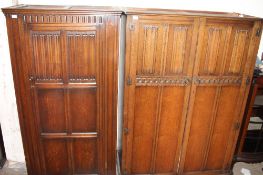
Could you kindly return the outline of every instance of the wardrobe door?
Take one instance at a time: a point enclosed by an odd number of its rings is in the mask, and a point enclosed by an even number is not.
[[[31,127],[31,133],[34,143],[28,157],[35,157],[35,161],[28,164],[39,167],[29,171],[29,174],[57,175],[66,174],[115,174],[115,156],[116,114],[115,110],[116,106],[116,75],[118,44],[118,30],[119,16],[90,15],[72,16],[25,15],[20,18],[23,22],[20,27],[22,28],[21,34],[24,44],[21,48],[23,56],[20,62],[25,76],[24,80],[25,86],[28,90],[25,94],[29,99],[27,105],[31,107],[31,111],[29,112],[30,120],[25,120],[25,127]]]
[[[167,173],[176,173],[179,159],[185,118],[187,110],[193,64],[194,60],[195,48],[197,39],[198,21],[190,17],[174,17],[174,18],[163,16],[138,16],[128,15],[127,23],[126,44],[125,94],[124,101],[123,151],[122,162],[123,173],[132,174]]]
[[[254,42],[257,40],[256,31],[260,25],[251,21],[227,20],[214,19],[210,18],[205,19],[203,18],[200,23],[199,37],[198,41],[197,56],[193,74],[193,83],[190,98],[190,102],[184,139],[184,144],[180,166],[180,173],[189,173],[193,172],[203,174],[207,171],[209,173],[221,173],[228,172],[230,169],[234,149],[247,95],[248,89],[256,55]]]
[[[81,27],[72,31],[62,30],[58,28],[58,31],[49,30],[43,27],[39,28],[32,26],[33,29],[29,31],[30,35],[30,43],[32,47],[32,55],[33,53],[31,72],[31,88],[33,93],[34,99],[35,116],[37,120],[37,126],[39,133],[39,145],[41,160],[41,164],[45,174],[73,174],[88,173],[93,174],[99,172],[99,164],[102,164],[98,158],[102,153],[102,149],[99,145],[102,140],[98,137],[98,133],[104,132],[102,131],[98,122],[102,120],[98,113],[98,106],[100,103],[98,97],[101,92],[97,85],[100,80],[98,74],[101,61],[99,57],[98,38],[96,28],[92,29],[84,29],[80,31]]]

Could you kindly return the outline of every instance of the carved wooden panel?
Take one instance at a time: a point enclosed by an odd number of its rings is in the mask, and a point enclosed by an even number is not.
[[[247,60],[247,56],[248,48],[247,46],[249,42],[250,36],[250,29],[236,26],[238,27],[233,28],[233,31],[231,37],[230,43],[229,56],[230,58],[228,62],[226,63],[224,71],[224,74],[231,75],[238,75],[242,74],[242,71],[244,71],[244,67]]]
[[[139,27],[139,36],[137,62],[138,62],[137,67],[137,75],[156,75],[160,74],[162,61],[163,40],[164,35],[163,30],[164,30],[162,25],[156,24],[146,24],[142,23]]]
[[[52,32],[44,31],[31,31],[31,37],[33,60],[33,68],[35,71],[35,79],[38,81],[42,81],[49,80],[61,81],[63,76],[61,54],[60,35],[60,31],[50,31]]]
[[[69,80],[73,82],[83,81],[94,82],[95,82],[96,68],[97,64],[96,63],[96,32],[94,31],[89,31],[85,32],[67,32],[67,44],[69,67]]]
[[[203,38],[202,45],[202,49],[200,46],[200,61],[199,74],[202,75],[217,75],[220,73],[220,69],[222,69],[222,68],[224,53],[226,49],[226,41],[227,27],[225,26],[219,26],[211,25],[213,26],[207,25],[209,26],[206,26]]]
[[[167,56],[165,68],[165,74],[167,75],[182,74],[186,74],[189,62],[190,57],[189,59],[191,48],[192,34],[193,30],[193,26],[189,25],[170,25],[169,28],[168,35]]]
[[[250,37],[251,23],[249,22],[241,24],[233,22],[228,25],[219,20],[207,20],[204,26],[203,30],[200,35],[199,44],[199,49],[197,54],[199,63],[198,75],[217,75],[221,74],[228,75],[241,75],[247,58],[248,47],[245,47],[249,42]]]

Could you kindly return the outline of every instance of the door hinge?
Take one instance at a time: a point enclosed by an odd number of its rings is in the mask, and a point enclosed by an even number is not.
[[[259,37],[260,37],[261,31],[260,27],[256,32],[256,36]]]
[[[126,136],[129,132],[129,129],[128,128],[124,128],[123,131],[123,132]]]
[[[132,80],[130,76],[127,78],[127,84],[128,86],[132,85]]]
[[[246,81],[246,85],[249,85],[250,83],[250,77],[247,77]]]
[[[234,125],[234,130],[238,130],[239,129],[241,125],[240,122],[236,122]]]

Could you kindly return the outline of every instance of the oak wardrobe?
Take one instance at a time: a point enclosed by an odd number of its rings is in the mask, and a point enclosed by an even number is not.
[[[14,80],[22,135],[28,172],[29,175],[58,175],[81,174],[115,174],[116,147],[117,75],[119,29],[119,20],[121,12],[115,10],[100,8],[49,6],[40,6],[22,5],[4,9],[3,10],[6,15]]]
[[[131,9],[127,10],[126,35],[125,80],[123,129],[122,164],[122,173],[127,174],[195,174],[201,175],[210,174],[230,174],[232,159],[244,110],[259,44],[262,27],[262,20],[243,15],[235,14],[212,13],[181,11],[165,11],[149,9]]]
[[[260,39],[262,27],[262,19],[241,14],[233,13],[128,8],[120,7],[49,6],[20,5],[3,9],[7,22],[12,67],[22,136],[28,172],[31,175],[116,174],[117,110],[117,94],[119,94],[119,114],[119,137],[118,142],[120,157],[121,174],[230,174],[233,155],[250,83]]]

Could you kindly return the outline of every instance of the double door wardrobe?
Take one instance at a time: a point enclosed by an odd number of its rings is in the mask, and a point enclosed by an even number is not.
[[[28,174],[35,175],[116,174],[119,167],[122,175],[137,174],[172,174],[185,175],[189,174],[204,175],[231,174],[233,156],[251,81],[253,70],[261,36],[263,20],[259,18],[236,13],[150,9],[115,7],[61,6],[19,5],[3,9],[6,18],[13,74],[21,131]]]

